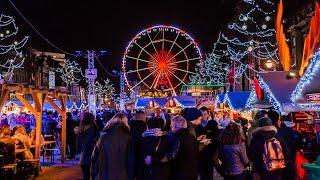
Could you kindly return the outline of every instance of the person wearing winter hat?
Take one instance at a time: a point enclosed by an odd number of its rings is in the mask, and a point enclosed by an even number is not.
[[[263,159],[264,152],[265,148],[264,147],[266,143],[267,142],[271,139],[276,138],[280,143],[282,148],[282,152],[284,156],[284,160],[286,161],[287,160],[289,156],[289,152],[286,144],[282,138],[276,135],[277,130],[275,126],[272,125],[272,120],[268,117],[263,117],[258,120],[258,125],[259,127],[253,130],[252,135],[253,136],[250,144],[249,153],[250,158],[251,162],[253,162],[255,168],[260,176],[261,180],[265,180],[269,179],[276,180],[280,180],[282,179],[282,175],[283,169],[280,169],[271,171],[267,170],[265,162]]]
[[[295,175],[294,164],[296,154],[301,148],[300,144],[301,140],[301,134],[293,128],[295,125],[295,124],[290,116],[281,116],[281,119],[283,123],[283,126],[278,130],[277,135],[281,137],[286,140],[286,143],[290,151],[290,155],[289,160],[286,165],[287,165],[284,171],[284,179],[294,179]]]
[[[269,110],[271,111],[268,111],[268,116],[271,120],[273,125],[278,129],[282,128],[281,127],[281,125],[280,116],[278,112],[273,110]]]
[[[197,137],[196,128],[197,126],[201,124],[202,116],[202,115],[201,111],[196,108],[185,108],[181,113],[182,116],[186,119],[189,132],[195,137]]]

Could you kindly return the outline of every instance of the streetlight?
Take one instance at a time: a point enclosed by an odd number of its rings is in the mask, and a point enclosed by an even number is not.
[[[265,64],[266,68],[268,69],[272,69],[274,66],[274,64],[272,60],[267,60]]]

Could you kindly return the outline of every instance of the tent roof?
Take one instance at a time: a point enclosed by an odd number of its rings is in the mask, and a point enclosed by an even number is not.
[[[195,107],[196,105],[196,100],[191,96],[176,96],[173,98],[177,100],[175,101],[179,101],[177,102],[179,103],[184,107]]]
[[[320,51],[318,51],[313,58],[310,63],[302,77],[300,79],[291,96],[291,100],[298,103],[304,103],[308,101],[303,97],[307,94],[318,93],[320,92],[320,80],[319,82],[320,76]]]
[[[298,79],[295,77],[288,79],[287,76],[289,72],[283,71],[272,71],[274,72],[260,73],[258,74],[259,78],[259,82],[265,93],[270,97],[278,104],[279,108],[280,108],[281,104],[286,103],[290,103],[292,102],[290,98],[293,91],[298,83]]]
[[[248,98],[249,98],[250,92],[251,91],[239,91],[237,92],[227,92],[226,99],[230,106],[233,110],[237,110],[237,111],[245,108],[246,103]]]

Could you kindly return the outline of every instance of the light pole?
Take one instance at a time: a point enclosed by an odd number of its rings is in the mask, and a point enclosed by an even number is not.
[[[88,67],[85,71],[85,77],[87,78],[88,88],[88,109],[90,113],[94,114],[94,117],[96,114],[96,101],[95,84],[95,80],[97,77],[97,70],[95,67],[94,62],[95,58],[97,58],[107,52],[106,50],[102,50],[98,52],[97,52],[93,50],[87,50],[86,53],[80,51],[76,51],[77,56],[81,56],[87,58],[88,63]]]
[[[112,72],[120,77],[120,95],[119,108],[120,110],[124,110],[125,108],[125,98],[124,96],[125,90],[124,86],[125,88],[125,82],[124,73],[121,71],[113,70]]]

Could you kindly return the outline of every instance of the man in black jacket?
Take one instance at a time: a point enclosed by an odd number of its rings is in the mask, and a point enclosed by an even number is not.
[[[281,137],[285,140],[290,152],[290,156],[289,159],[286,164],[286,167],[283,174],[285,179],[294,179],[295,175],[294,164],[296,153],[301,147],[300,143],[301,141],[301,134],[293,128],[295,125],[295,124],[292,119],[288,116],[283,116],[281,117],[283,124],[283,126],[278,130],[277,135]]]
[[[147,130],[146,117],[145,113],[142,111],[137,111],[134,116],[133,120],[130,120],[129,124],[130,128],[130,134],[132,138],[134,148],[135,160],[134,165],[135,163],[135,170],[134,168],[136,180],[139,180],[143,178],[144,157],[143,153],[142,144],[142,133],[146,131]]]
[[[251,162],[253,162],[254,167],[260,176],[260,180],[281,180],[282,178],[282,173],[283,169],[274,170],[272,171],[268,170],[265,166],[265,161],[264,163],[263,157],[265,149],[265,143],[269,140],[275,138],[280,142],[282,148],[282,152],[284,156],[284,160],[286,161],[287,160],[289,156],[289,152],[286,144],[282,138],[276,135],[277,130],[275,126],[272,125],[272,122],[270,118],[266,117],[263,117],[259,119],[258,123],[259,127],[252,131],[253,137],[250,146],[249,151],[249,155]]]
[[[172,170],[171,179],[174,180],[197,180],[198,154],[199,150],[198,149],[199,146],[196,137],[190,134],[188,129],[187,128],[187,123],[184,117],[180,116],[175,116],[171,121],[171,129],[173,133],[173,137],[174,136],[179,139],[179,149],[175,158],[173,159],[172,164]]]
[[[202,151],[200,151],[199,164],[199,170],[200,180],[212,180],[213,178],[213,174],[214,160],[217,155],[217,145],[218,129],[218,125],[216,121],[211,118],[209,110],[207,107],[201,107],[200,110],[202,114],[202,121],[200,125],[197,129],[198,129],[199,135],[205,135],[206,138],[211,139],[212,143],[204,147]]]

